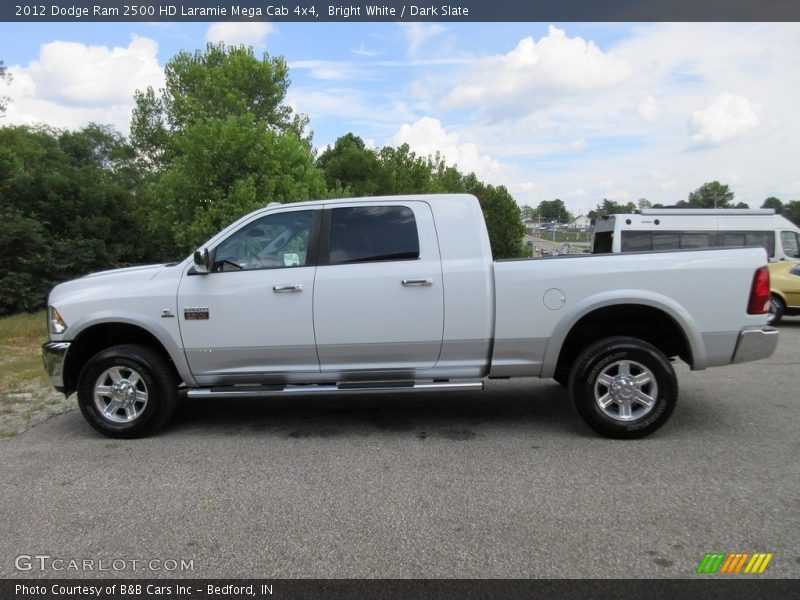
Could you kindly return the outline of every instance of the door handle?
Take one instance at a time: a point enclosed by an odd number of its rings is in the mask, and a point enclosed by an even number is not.
[[[404,286],[433,286],[433,278],[425,278],[423,279],[403,279],[401,283]]]
[[[303,291],[303,285],[299,284],[285,284],[283,285],[277,285],[273,286],[273,292],[278,293],[298,293]]]

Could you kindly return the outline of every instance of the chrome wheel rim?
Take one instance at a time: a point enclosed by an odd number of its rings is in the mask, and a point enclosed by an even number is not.
[[[101,374],[96,381],[94,388],[94,403],[95,407],[103,418],[114,423],[128,423],[140,417],[147,405],[148,399],[148,390],[140,373],[128,367],[116,366],[108,369]]]
[[[597,379],[594,388],[595,401],[602,412],[607,416],[617,421],[627,422],[639,419],[651,412],[655,406],[658,396],[658,388],[655,376],[649,369],[640,363],[628,360],[623,360],[612,363],[603,370]]]

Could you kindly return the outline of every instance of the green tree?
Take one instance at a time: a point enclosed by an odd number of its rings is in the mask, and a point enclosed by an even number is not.
[[[505,187],[488,185],[478,181],[473,173],[465,178],[465,185],[466,191],[476,196],[479,200],[486,223],[494,258],[511,258],[523,256],[527,253],[522,245],[522,238],[525,232],[525,228],[521,221],[521,213],[518,205]]]
[[[169,165],[174,154],[170,149],[171,130],[168,124],[162,98],[157,96],[152,87],[148,87],[144,92],[137,90],[135,94],[135,106],[133,110],[130,131],[131,142],[141,161],[148,167],[152,169],[158,169]]]
[[[53,266],[53,249],[43,226],[39,221],[12,207],[6,206],[0,208],[0,252],[3,256],[15,258],[0,273],[0,316],[22,311],[32,312],[42,306],[49,287],[54,280]]]
[[[3,60],[0,60],[0,83],[6,82],[7,83],[11,81],[11,76],[6,67]],[[0,117],[2,117],[6,110],[7,105],[9,101],[9,97],[0,94]]]
[[[381,165],[380,194],[390,194],[430,193],[432,184],[433,161],[416,155],[410,148],[408,144],[404,144],[398,147],[384,146],[378,153]]]
[[[794,200],[796,201],[791,201],[785,204],[783,208],[783,215],[797,226],[800,227],[800,201]]]
[[[536,214],[542,221],[555,221],[565,223],[573,220],[573,216],[567,209],[562,200],[559,199],[555,199],[550,201],[541,201],[537,207]]]
[[[147,190],[152,209],[160,218],[153,223],[155,239],[167,240],[166,250],[173,244],[177,257],[183,256],[221,229],[245,214],[270,202],[290,202],[324,197],[327,190],[322,171],[316,168],[306,146],[292,133],[276,133],[265,123],[251,124],[248,114],[208,120],[186,128],[175,140],[176,158],[173,166],[161,174]]]
[[[776,214],[781,214],[783,210],[784,206],[782,201],[776,197],[772,196],[765,199],[760,208],[770,208],[775,210]]]
[[[379,193],[382,177],[381,173],[382,165],[378,158],[377,152],[367,147],[361,138],[351,133],[339,137],[333,146],[326,149],[317,159],[317,166],[323,170],[329,190],[342,190],[342,195],[355,196],[370,196]]]
[[[101,269],[142,261],[148,258],[148,246],[143,227],[143,211],[135,196],[138,180],[133,150],[118,133],[106,127],[91,125],[77,131],[61,131],[44,127],[0,127],[0,252],[12,258],[0,274],[0,314],[33,309],[43,305],[47,291],[55,283]]]
[[[730,207],[735,195],[730,189],[728,185],[723,184],[718,181],[711,181],[703,184],[693,192],[689,194],[688,200],[684,205],[689,207],[708,208],[726,208]],[[678,202],[675,206],[680,206],[682,202]]]
[[[143,91],[136,90],[131,127],[131,143],[148,163],[154,165],[168,165],[174,157],[170,143],[175,134],[194,124],[235,115],[250,115],[253,122],[265,123],[278,131],[293,131],[301,137],[307,121],[305,117],[293,114],[292,109],[284,103],[287,90],[290,84],[286,62],[282,57],[271,58],[266,52],[261,59],[256,58],[251,48],[209,43],[204,51],[189,52],[181,51],[166,63],[165,70],[165,88],[158,94],[150,87]]]
[[[179,52],[165,67],[166,86],[158,95],[152,88],[136,92],[131,127],[132,144],[150,173],[141,198],[151,216],[148,224],[152,245],[164,256],[180,257],[220,229],[248,212],[274,201],[286,202],[326,196],[327,190],[323,174],[315,165],[309,138],[305,137],[306,118],[294,113],[284,101],[289,84],[288,69],[283,58],[256,58],[251,48],[208,44],[205,50],[193,53]]]
[[[593,210],[588,213],[589,219],[594,222],[603,215],[618,214],[634,214],[637,210],[637,205],[632,202],[624,204],[604,198],[602,202]]]

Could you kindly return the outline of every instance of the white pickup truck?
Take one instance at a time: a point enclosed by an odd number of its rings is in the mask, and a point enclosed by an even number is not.
[[[111,437],[142,437],[166,423],[181,395],[191,398],[481,389],[485,378],[544,377],[567,385],[580,415],[596,432],[609,437],[630,438],[644,436],[663,425],[676,405],[678,386],[671,362],[677,356],[696,370],[769,357],[777,347],[778,331],[766,325],[770,286],[764,249],[752,248],[611,255],[572,255],[541,259],[493,261],[486,227],[477,199],[468,195],[429,195],[330,200],[268,206],[230,225],[182,263],[104,271],[58,285],[48,297],[50,341],[43,346],[44,363],[55,388],[68,394],[76,390],[83,415],[96,430]]]

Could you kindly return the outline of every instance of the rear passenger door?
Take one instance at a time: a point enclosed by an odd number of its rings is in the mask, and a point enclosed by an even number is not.
[[[326,209],[323,216],[320,256],[314,287],[314,323],[320,367],[323,372],[372,371],[406,371],[431,368],[436,364],[441,350],[444,320],[444,306],[440,255],[431,209],[424,201],[382,203],[336,204]]]

